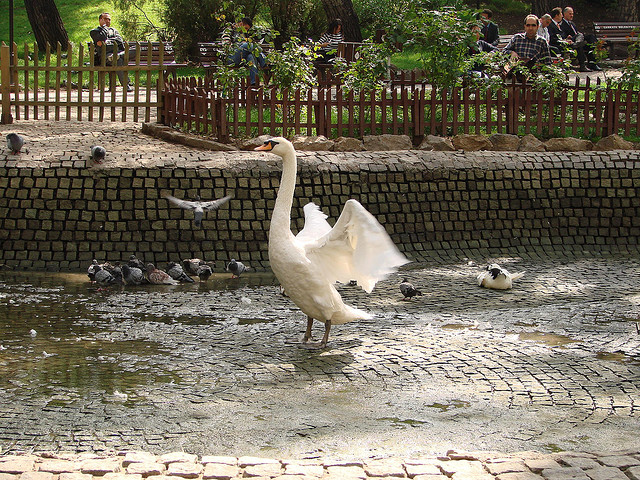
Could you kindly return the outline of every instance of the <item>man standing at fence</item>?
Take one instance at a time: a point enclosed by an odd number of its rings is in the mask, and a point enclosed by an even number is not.
[[[111,18],[110,14],[105,12],[99,15],[99,26],[90,31],[90,35],[96,47],[95,50],[94,65],[99,67],[102,63],[102,46],[106,44],[106,65],[109,66],[115,65],[120,66],[124,66],[124,53],[125,47],[123,38],[118,31],[110,26],[111,22]],[[128,77],[123,70],[117,70],[117,76],[122,86],[127,88],[127,91],[132,91],[133,87],[129,84]],[[110,85],[111,88],[115,88],[115,85]]]
[[[511,53],[513,60],[517,59],[521,61],[531,68],[538,63],[549,64],[551,63],[549,47],[546,41],[537,35],[539,24],[539,20],[537,16],[533,15],[528,15],[525,19],[525,32],[514,34],[511,40],[504,50]]]

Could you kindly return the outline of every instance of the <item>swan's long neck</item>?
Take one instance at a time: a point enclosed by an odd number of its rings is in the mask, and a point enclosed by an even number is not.
[[[289,150],[283,157],[283,167],[280,184],[271,220],[271,229],[275,228],[286,228],[290,232],[290,218],[296,182],[297,166],[296,156],[294,151]]]

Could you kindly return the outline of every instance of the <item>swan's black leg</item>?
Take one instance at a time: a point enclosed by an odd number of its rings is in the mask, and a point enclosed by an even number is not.
[[[324,347],[327,345],[329,334],[331,327],[331,322],[332,321],[328,320],[325,323],[325,332],[323,338],[320,343],[319,345],[320,347]]]
[[[312,331],[313,318],[309,316],[307,318],[307,327],[303,340],[304,343],[308,342],[312,337],[312,334],[311,329]]]

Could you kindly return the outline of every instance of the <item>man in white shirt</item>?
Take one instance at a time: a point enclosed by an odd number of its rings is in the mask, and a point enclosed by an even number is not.
[[[549,44],[550,39],[549,32],[547,27],[551,24],[552,20],[551,16],[548,14],[544,14],[540,19],[540,25],[536,34],[541,37]]]

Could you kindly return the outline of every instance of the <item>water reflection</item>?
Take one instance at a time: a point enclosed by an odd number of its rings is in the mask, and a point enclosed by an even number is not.
[[[138,321],[147,321],[196,325],[222,320],[208,300],[215,295],[235,295],[248,287],[276,284],[271,274],[251,274],[232,280],[228,274],[214,275],[208,282],[171,286],[112,287],[102,290],[91,284],[84,274],[51,274],[27,272],[0,272],[0,388],[8,393],[32,396],[46,396],[51,404],[64,404],[95,392],[103,392],[114,401],[134,401],[137,387],[158,383],[180,383],[181,377],[166,359],[172,355],[171,348],[164,342],[129,334]]]

